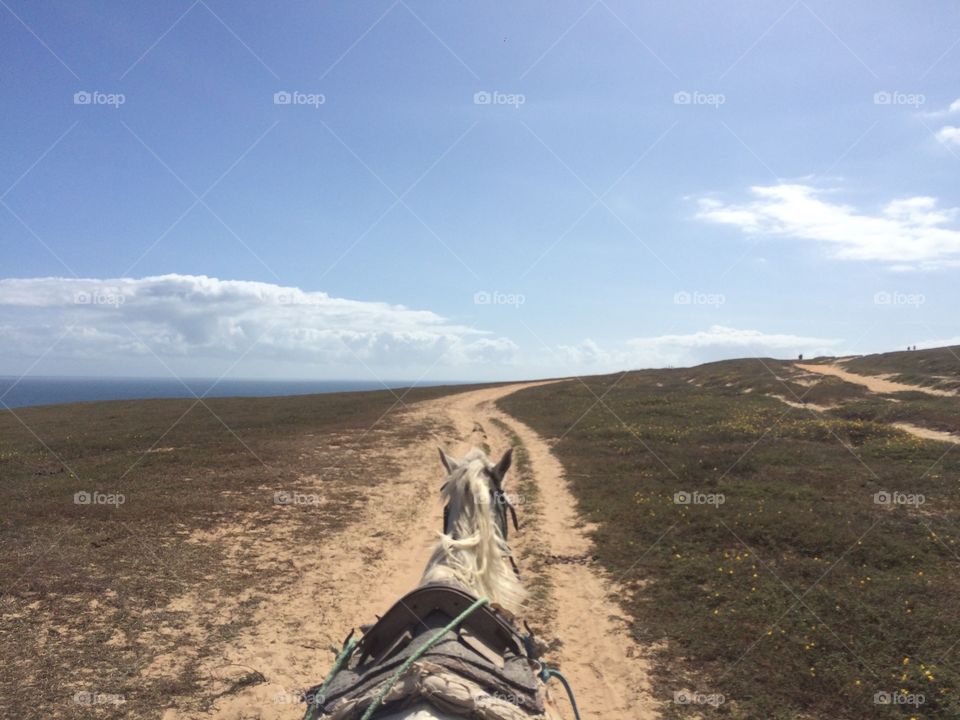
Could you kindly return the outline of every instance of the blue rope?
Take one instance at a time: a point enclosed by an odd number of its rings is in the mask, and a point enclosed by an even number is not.
[[[581,720],[576,702],[574,693],[568,681],[558,670],[550,668],[543,664],[539,677],[546,684],[552,676],[558,678],[563,685],[567,693],[576,720]]]

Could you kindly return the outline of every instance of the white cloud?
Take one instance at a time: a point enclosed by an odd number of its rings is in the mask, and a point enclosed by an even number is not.
[[[841,341],[821,338],[734,328],[720,325],[714,325],[703,331],[631,339],[627,344],[635,361],[656,360],[658,365],[689,365],[716,360],[749,357],[793,357],[801,353],[810,356],[835,352]]]
[[[960,99],[956,99],[945,109],[938,110],[921,113],[922,116],[933,118],[943,118],[952,115],[960,114]]]
[[[192,374],[223,371],[237,358],[247,352],[251,364],[269,367],[275,376],[333,373],[337,377],[367,377],[367,366],[386,378],[411,377],[413,371],[495,361],[508,362],[518,348],[510,340],[451,322],[434,313],[384,303],[349,300],[261,282],[221,280],[204,276],[167,275],[137,279],[76,279],[56,278],[0,279],[0,302],[5,320],[0,325],[0,356],[35,358],[48,351],[51,358],[68,358],[99,363],[121,374],[131,374],[129,367],[138,366],[137,374],[164,374],[164,362]]]
[[[705,330],[688,333],[632,338],[617,348],[605,349],[589,339],[573,346],[559,346],[555,354],[561,373],[563,367],[580,368],[585,372],[610,372],[620,370],[672,366],[689,366],[717,360],[750,357],[769,357],[792,358],[802,353],[808,357],[837,353],[842,342],[838,340],[734,328],[715,324]]]
[[[586,339],[575,345],[559,345],[555,352],[556,357],[560,359],[564,365],[575,368],[589,368],[599,366],[607,367],[616,364],[622,355],[615,352],[610,352],[603,349],[591,339]]]
[[[221,280],[204,276],[169,275],[136,279],[74,279],[56,278],[0,279],[0,373],[20,374],[42,357],[32,374],[144,375],[219,376],[244,356],[233,377],[283,377],[416,379],[426,372],[426,379],[506,379],[596,373],[638,368],[691,365],[725,358],[827,353],[837,346],[837,341],[716,325],[698,332],[634,338],[605,347],[590,339],[571,345],[560,345],[546,353],[536,347],[521,350],[511,339],[449,321],[437,314],[384,303],[349,300],[267,283]]]
[[[960,127],[949,125],[945,125],[938,130],[935,135],[938,140],[946,145],[951,145],[960,146]],[[921,116],[940,120],[953,116],[960,115],[960,98],[953,101],[947,109],[945,109],[922,113]]]
[[[937,139],[946,144],[951,144],[960,146],[960,127],[952,126],[945,126],[936,133]]]
[[[824,199],[824,191],[800,183],[751,187],[753,199],[740,204],[723,202],[713,198],[700,198],[697,217],[702,220],[736,226],[749,233],[758,233],[823,243],[831,248],[833,256],[841,259],[877,261],[911,267],[936,268],[960,263],[960,230],[955,225],[958,209],[938,209],[936,198],[920,196],[894,200],[873,214]]]

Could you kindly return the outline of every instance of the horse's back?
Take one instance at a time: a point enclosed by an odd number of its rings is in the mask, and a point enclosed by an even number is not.
[[[413,706],[404,710],[399,713],[393,713],[376,718],[378,720],[463,720],[462,717],[452,715],[444,713],[426,703],[418,703]]]

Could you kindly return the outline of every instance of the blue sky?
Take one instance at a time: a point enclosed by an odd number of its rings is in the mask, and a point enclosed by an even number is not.
[[[960,102],[960,5],[943,1],[914,6],[890,2],[603,2],[470,4],[433,2],[261,3],[208,0],[118,4],[2,1],[0,10],[4,111],[0,118],[0,373],[462,379],[517,378],[694,363],[723,357],[865,352],[958,341],[956,276],[960,262]]]

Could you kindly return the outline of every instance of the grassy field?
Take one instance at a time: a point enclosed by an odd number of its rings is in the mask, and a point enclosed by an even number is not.
[[[177,697],[179,706],[200,710],[213,699],[198,691],[195,661],[175,674],[144,672],[158,657],[177,653],[181,629],[194,622],[213,648],[235,636],[248,622],[259,600],[249,589],[279,590],[296,570],[285,563],[234,563],[216,537],[217,527],[242,523],[252,543],[282,515],[305,546],[315,546],[362,511],[367,483],[377,482],[371,464],[386,472],[382,451],[396,443],[426,442],[428,427],[402,438],[388,411],[402,409],[390,391],[279,398],[138,401],[93,403],[0,411],[0,654],[5,660],[0,679],[0,718],[155,717]],[[169,601],[191,591],[204,598],[241,598],[228,618],[200,616],[168,609]],[[304,476],[317,476],[324,489],[322,513],[275,504],[275,493],[304,493]],[[416,389],[404,398],[406,403],[456,392],[457,388]],[[238,684],[259,680],[253,675],[236,679]]]
[[[959,451],[950,445],[917,439],[889,425],[896,421],[960,433],[960,400],[914,392],[874,395],[859,385],[801,372],[790,362],[742,359],[682,369],[599,376],[526,390],[500,401],[501,406],[554,442],[586,520],[596,524],[597,559],[624,590],[620,600],[638,642],[656,649],[655,689],[668,717],[793,718],[960,718],[960,640]],[[390,392],[279,398],[91,403],[0,412],[0,654],[13,660],[0,677],[0,717],[63,717],[152,717],[175,697],[180,708],[203,711],[213,700],[198,674],[202,651],[176,673],[149,672],[159,658],[177,655],[184,629],[196,625],[211,648],[225,646],[249,624],[265,593],[280,592],[297,571],[286,562],[236,563],[216,536],[218,528],[242,526],[253,548],[280,518],[305,546],[316,546],[362,512],[387,447],[428,441],[429,427],[403,429],[384,414],[400,408]],[[850,370],[893,372],[918,384],[944,383],[943,352],[922,351],[850,361]],[[522,495],[521,522],[535,522],[541,502],[525,449],[508,426],[498,425],[516,445],[515,491]],[[194,615],[170,605],[186,593],[234,601],[229,616]],[[536,603],[550,590],[539,570],[551,559],[529,542],[520,556]],[[323,483],[323,512],[296,513],[275,503],[275,494],[304,492]],[[465,387],[413,390],[404,402],[438,397]],[[100,706],[74,702],[77,693],[99,693]],[[262,677],[238,674],[226,694]]]
[[[812,378],[784,361],[743,360],[675,370],[632,372],[528,389],[500,401],[501,407],[555,442],[554,449],[565,466],[583,515],[600,526],[595,535],[599,560],[623,588],[621,605],[633,620],[632,630],[639,643],[657,648],[655,685],[668,717],[791,718],[960,718],[960,681],[955,644],[960,640],[960,522],[960,454],[953,445],[921,440],[888,425],[896,417],[958,431],[957,400],[900,393],[899,402],[869,396],[864,388],[832,378]],[[827,413],[789,406],[771,395],[835,407]],[[899,371],[916,378],[925,371],[903,367],[917,352],[900,361]]]

